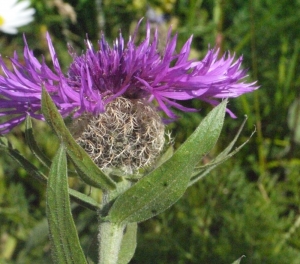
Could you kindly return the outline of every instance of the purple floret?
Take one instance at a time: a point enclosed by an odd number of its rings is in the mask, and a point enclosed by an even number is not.
[[[20,62],[16,53],[11,60],[13,70],[9,70],[0,56],[0,65],[4,74],[0,76],[0,118],[6,116],[5,121],[0,122],[0,134],[8,133],[12,128],[24,121],[27,115],[40,120],[44,120],[41,110],[41,92],[44,85],[64,118],[71,114],[75,118],[86,112],[96,115],[103,113],[106,105],[117,97],[121,96],[130,99],[143,99],[148,102],[156,101],[156,105],[172,120],[176,117],[171,108],[175,108],[185,111],[195,111],[182,105],[177,101],[193,99],[198,99],[216,105],[220,102],[216,99],[235,97],[250,92],[258,88],[254,83],[246,83],[242,80],[247,76],[246,71],[241,69],[242,57],[235,61],[233,56],[228,53],[218,60],[218,50],[210,49],[202,61],[189,60],[189,56],[192,37],[189,38],[179,53],[175,53],[177,35],[171,37],[171,29],[168,33],[165,50],[160,54],[158,50],[158,34],[156,29],[150,41],[150,26],[147,25],[145,39],[138,45],[134,44],[139,24],[135,32],[125,45],[121,32],[111,48],[103,35],[98,43],[98,50],[94,49],[90,41],[86,40],[86,52],[79,56],[74,52],[73,48],[69,46],[69,53],[74,58],[66,74],[62,72],[49,33],[46,37],[53,64],[52,70],[46,65],[44,59],[40,63],[30,50],[24,37],[25,46],[24,51],[24,63]]]

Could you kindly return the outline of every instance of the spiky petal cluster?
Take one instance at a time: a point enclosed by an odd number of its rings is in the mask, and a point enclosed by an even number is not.
[[[202,61],[188,60],[192,38],[189,38],[179,53],[175,53],[177,35],[171,37],[171,30],[169,31],[165,48],[161,55],[158,50],[158,35],[156,30],[151,41],[150,38],[150,28],[147,24],[145,39],[137,46],[135,42],[138,26],[133,36],[129,38],[126,46],[121,34],[111,47],[106,41],[104,35],[100,40],[96,51],[90,41],[86,39],[86,52],[78,57],[70,46],[69,51],[73,60],[66,75],[62,71],[56,53],[48,33],[47,40],[53,64],[53,69],[49,68],[43,59],[40,63],[27,45],[25,37],[24,62],[20,62],[16,53],[11,60],[13,70],[9,70],[0,56],[0,62],[4,75],[0,76],[0,116],[10,116],[0,124],[0,133],[4,134],[23,121],[27,115],[43,121],[43,117],[40,112],[41,106],[41,91],[43,85],[51,95],[61,114],[65,117],[71,114],[77,117],[86,112],[95,115],[105,112],[105,106],[119,96],[130,99],[141,99],[149,102],[156,101],[159,108],[171,119],[177,118],[171,108],[175,108],[185,111],[193,111],[178,103],[178,101],[197,98],[215,105],[219,103],[213,98],[223,98],[236,97],[242,94],[253,91],[257,88],[254,83],[245,83],[246,71],[241,69],[242,57],[235,61],[229,53],[218,60],[218,50],[210,49]]]

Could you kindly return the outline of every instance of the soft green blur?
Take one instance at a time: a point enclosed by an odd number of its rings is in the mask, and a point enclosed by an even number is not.
[[[212,153],[203,160],[207,162],[228,145],[247,113],[248,121],[239,143],[246,140],[255,128],[257,132],[249,143],[236,155],[186,192],[185,196],[174,206],[159,216],[140,224],[137,251],[131,263],[148,264],[231,263],[242,255],[247,255],[240,263],[296,263],[300,263],[300,170],[299,123],[300,107],[288,109],[300,95],[299,61],[300,35],[299,1],[240,0],[236,1],[224,0],[207,1],[202,0],[148,0],[105,0],[99,1],[85,0],[32,0],[32,4],[36,9],[35,22],[21,29],[18,35],[6,35],[0,32],[0,52],[4,57],[13,55],[15,49],[21,56],[23,49],[22,32],[26,33],[27,42],[36,55],[44,54],[47,61],[50,57],[44,36],[47,30],[51,35],[62,66],[65,70],[71,61],[66,44],[70,42],[79,53],[84,49],[84,38],[88,35],[95,45],[102,31],[111,43],[121,30],[125,40],[141,17],[146,17],[147,8],[151,7],[159,19],[163,13],[169,18],[158,24],[163,48],[164,37],[170,25],[178,34],[178,51],[190,35],[194,35],[192,58],[202,59],[208,48],[218,45],[222,52],[228,50],[244,57],[244,67],[249,69],[249,81],[257,80],[261,88],[255,92],[229,101],[229,107],[239,117],[233,120],[227,115],[220,140]],[[45,187],[34,181],[7,156],[0,155],[0,263],[51,263],[47,224],[45,216]],[[97,214],[74,204],[72,209],[82,246],[91,264],[97,260]],[[196,101],[189,104],[202,110],[198,113],[177,113],[183,118],[169,126],[177,147],[188,137],[212,107]],[[58,141],[43,122],[35,122],[34,127],[38,140],[47,156],[52,158],[58,146]],[[40,166],[24,142],[24,127],[20,126],[7,136],[16,148],[37,166]],[[101,196],[100,192],[71,177],[69,185],[99,200]]]

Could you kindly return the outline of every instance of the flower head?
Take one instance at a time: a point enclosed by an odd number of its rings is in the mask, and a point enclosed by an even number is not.
[[[0,31],[2,31],[5,33],[11,34],[15,34],[18,33],[17,28],[25,25],[29,23],[33,20],[33,15],[36,11],[32,8],[28,8],[30,5],[30,1],[26,0],[25,0],[18,2],[18,0],[0,0]]]
[[[149,104],[155,101],[159,110],[164,112],[170,120],[177,118],[171,109],[176,108],[186,112],[195,110],[184,107],[178,101],[196,98],[214,105],[218,104],[217,99],[236,97],[242,94],[253,91],[258,87],[253,83],[245,83],[246,71],[241,69],[242,57],[234,61],[234,56],[227,54],[218,59],[218,50],[210,49],[202,61],[188,60],[192,38],[189,38],[179,53],[175,53],[177,35],[171,37],[171,30],[169,31],[165,48],[161,55],[158,51],[158,34],[156,29],[154,36],[150,41],[150,28],[147,24],[145,39],[138,45],[134,44],[138,27],[133,35],[125,45],[121,32],[112,47],[107,43],[104,36],[98,41],[98,49],[94,49],[90,41],[86,39],[86,50],[84,54],[78,55],[74,52],[73,48],[69,46],[69,53],[74,59],[65,75],[62,71],[49,34],[47,34],[47,40],[53,64],[52,70],[46,65],[45,61],[39,62],[27,45],[25,37],[24,64],[19,61],[17,52],[11,60],[13,71],[9,70],[0,56],[0,65],[4,74],[0,79],[0,116],[11,116],[8,120],[0,123],[0,133],[4,134],[20,123],[29,115],[37,119],[44,120],[41,111],[41,90],[43,85],[51,95],[61,114],[65,117],[72,114],[75,119],[85,113],[89,113],[95,116],[105,112],[105,107],[117,97],[143,100]]]

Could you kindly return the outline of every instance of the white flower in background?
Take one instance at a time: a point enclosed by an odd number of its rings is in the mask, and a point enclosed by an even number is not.
[[[15,0],[0,0],[0,31],[10,34],[14,34],[18,33],[17,28],[25,25],[29,23],[33,20],[33,14],[35,13],[35,9],[31,8],[27,8],[30,6],[30,1],[26,0],[21,1]]]

